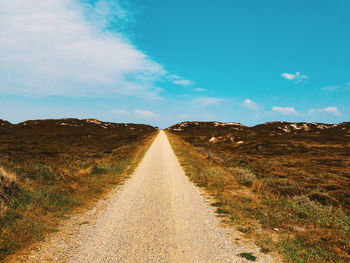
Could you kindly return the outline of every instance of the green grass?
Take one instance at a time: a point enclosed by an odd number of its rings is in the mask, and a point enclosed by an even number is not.
[[[216,213],[221,214],[230,214],[230,211],[226,210],[228,209],[220,208],[221,207],[217,208]]]
[[[314,262],[336,262],[334,253],[324,247],[320,244],[311,243],[301,238],[296,239],[288,239],[279,244],[282,251],[285,256],[286,260],[293,262],[299,263]]]
[[[256,257],[253,255],[251,254],[253,253],[240,253],[239,255],[244,258],[250,261],[256,261]]]
[[[243,233],[249,233],[253,230],[252,229],[251,227],[245,227],[239,226],[238,225],[237,230]]]

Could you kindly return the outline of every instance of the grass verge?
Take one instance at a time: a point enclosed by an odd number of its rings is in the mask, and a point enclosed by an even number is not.
[[[344,210],[310,200],[308,196],[302,195],[292,197],[278,194],[270,191],[268,185],[274,183],[272,178],[257,178],[249,167],[241,167],[216,161],[211,155],[207,154],[202,149],[198,150],[192,145],[186,142],[177,135],[167,132],[169,140],[185,172],[194,183],[208,190],[210,194],[216,198],[217,202],[213,204],[221,215],[225,215],[224,221],[241,232],[248,238],[254,239],[264,253],[277,252],[282,256],[286,262],[349,262],[350,258],[350,217]]]
[[[125,180],[133,171],[156,136],[156,132],[154,132],[108,152],[81,153],[77,156],[66,154],[51,160],[42,160],[35,158],[20,163],[2,159],[0,163],[0,193],[8,198],[2,198],[0,218],[0,261],[4,261],[5,257],[34,242],[42,240],[46,234],[57,231],[57,227],[64,219],[68,219],[72,211],[84,210],[90,207],[113,188]]]

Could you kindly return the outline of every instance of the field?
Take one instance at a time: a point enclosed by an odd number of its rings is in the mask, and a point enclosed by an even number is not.
[[[254,127],[247,127],[237,123],[201,122],[183,122],[167,129],[173,147],[190,179],[199,185],[205,187],[218,201],[213,204],[225,222],[240,231],[244,237],[255,239],[265,253],[278,252],[289,262],[349,262],[350,255],[350,122],[333,125],[314,123],[297,123],[277,122],[261,124]]]
[[[0,261],[6,256],[31,243],[41,239],[48,233],[57,231],[57,225],[73,211],[86,208],[117,184],[121,183],[137,164],[157,133],[157,128],[148,125],[107,123],[92,119],[79,120],[75,119],[61,119],[57,120],[50,120],[28,121],[14,125],[0,119]]]

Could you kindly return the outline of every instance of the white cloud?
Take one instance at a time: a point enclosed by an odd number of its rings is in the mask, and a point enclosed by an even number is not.
[[[297,113],[297,112],[294,107],[285,107],[273,106],[272,109],[272,111],[277,112],[284,115],[296,115]]]
[[[303,75],[299,72],[294,73],[296,74],[288,73],[282,73],[281,76],[288,80],[293,81],[295,82],[293,83],[299,83],[307,80],[308,78],[308,76],[307,75]]]
[[[208,91],[206,89],[200,88],[195,88],[194,91],[201,92]]]
[[[321,88],[321,90],[328,91],[328,92],[332,92],[337,90],[340,89],[340,86],[329,86]]]
[[[243,102],[245,106],[251,109],[257,109],[258,107],[258,105],[253,101],[247,98],[247,99],[243,101],[245,102]]]
[[[179,118],[183,119],[187,119],[191,117],[191,115],[187,114],[183,114],[179,115]]]
[[[193,82],[189,80],[181,79],[183,80],[177,80],[173,81],[173,83],[178,85],[187,86],[193,85]]]
[[[158,91],[153,83],[166,77],[168,73],[163,67],[134,46],[124,34],[105,31],[103,27],[112,16],[104,0],[99,0],[95,9],[88,10],[90,19],[87,18],[84,5],[75,0],[36,0],[34,5],[33,1],[24,0],[0,0],[0,91],[12,94],[64,95],[71,96],[92,96],[110,94],[121,94],[154,98],[158,96]],[[113,19],[122,24],[127,14],[125,10],[117,8],[113,15]]]
[[[327,108],[319,109],[311,109],[309,110],[309,114],[320,113],[327,113],[335,115],[340,115],[340,112],[337,107],[325,107]]]
[[[113,109],[112,112],[117,115],[128,115],[129,114],[128,111],[127,111],[123,109]]]
[[[172,74],[168,76],[168,79],[172,81],[173,83],[174,84],[184,86],[191,86],[195,84],[194,82],[190,80],[184,79],[181,77],[177,75],[173,74]]]
[[[134,112],[135,114],[143,117],[152,118],[157,118],[160,116],[150,111],[142,110],[135,109]]]
[[[212,105],[217,104],[225,100],[221,98],[208,97],[204,97],[206,98],[199,98],[195,100],[195,102],[205,105]]]

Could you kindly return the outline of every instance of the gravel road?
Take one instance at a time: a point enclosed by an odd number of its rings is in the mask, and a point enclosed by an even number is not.
[[[71,219],[71,223],[58,233],[54,233],[42,246],[20,256],[15,259],[24,262],[141,262],[250,262],[237,255],[244,252],[253,253],[257,258],[257,262],[276,262],[268,255],[259,253],[259,249],[252,243],[243,242],[238,243],[234,232],[226,228],[220,227],[220,221],[215,214],[214,209],[208,203],[208,199],[202,194],[200,190],[189,181],[181,168],[164,132],[162,130],[146,154],[144,158],[132,176],[120,188],[115,190],[107,199],[102,201],[91,211],[82,216],[78,216]]]

